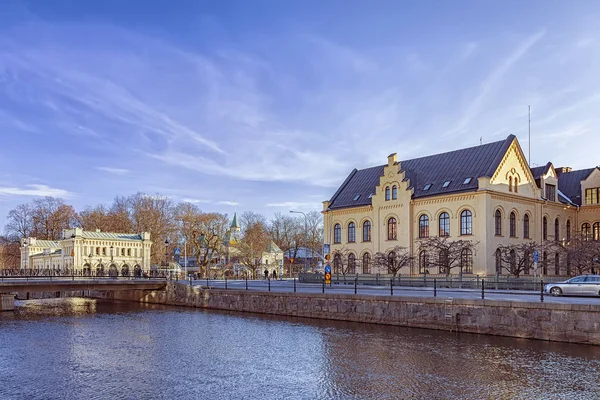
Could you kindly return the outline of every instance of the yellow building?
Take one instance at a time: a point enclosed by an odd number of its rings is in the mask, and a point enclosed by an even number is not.
[[[373,267],[373,258],[376,252],[388,253],[396,246],[406,247],[415,258],[411,266],[401,270],[402,274],[437,273],[441,271],[428,271],[427,259],[433,255],[419,254],[419,240],[434,236],[447,237],[451,240],[471,240],[476,246],[466,256],[462,274],[493,275],[499,269],[496,253],[499,246],[531,242],[539,243],[538,253],[541,273],[545,275],[566,275],[567,269],[566,260],[557,252],[549,252],[551,246],[543,246],[550,241],[568,241],[574,232],[583,231],[600,239],[600,171],[598,167],[575,171],[566,167],[556,168],[550,163],[543,167],[529,168],[516,136],[510,135],[505,140],[460,150],[403,161],[398,161],[395,153],[388,156],[387,164],[359,170],[354,169],[330,199],[323,203],[325,244],[330,244],[331,251],[343,250],[356,268],[350,268],[350,273],[387,273]]]
[[[146,232],[138,234],[112,233],[97,231],[85,231],[80,228],[63,230],[62,241],[39,240],[31,237],[21,239],[21,269],[28,270],[47,270],[71,273],[74,270],[86,275],[125,275],[134,274],[139,275],[150,270],[150,251],[151,247],[150,234]]]

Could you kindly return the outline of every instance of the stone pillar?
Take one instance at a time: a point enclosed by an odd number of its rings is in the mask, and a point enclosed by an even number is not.
[[[0,294],[0,311],[13,311],[14,309],[14,295],[10,294]]]

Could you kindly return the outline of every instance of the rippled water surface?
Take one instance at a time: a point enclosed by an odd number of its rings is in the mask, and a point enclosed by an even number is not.
[[[59,299],[21,302],[17,311],[0,313],[0,399],[597,399],[600,395],[600,349],[595,347],[392,327],[291,318],[276,318],[257,315],[211,312],[193,309],[148,306],[126,303],[113,303],[82,299]]]

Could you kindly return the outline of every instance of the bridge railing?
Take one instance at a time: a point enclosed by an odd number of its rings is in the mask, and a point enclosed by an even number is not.
[[[110,279],[131,280],[144,279],[163,280],[169,278],[167,273],[160,271],[133,271],[129,272],[104,270],[105,271],[94,271],[74,269],[46,269],[42,270],[32,269],[22,269],[18,270],[0,270],[0,281],[20,279],[29,280],[38,280],[42,279],[53,280],[74,280],[89,279],[93,280],[102,279]]]

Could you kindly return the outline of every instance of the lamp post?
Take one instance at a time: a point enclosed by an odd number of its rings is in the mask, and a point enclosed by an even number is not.
[[[165,245],[165,270],[168,274],[168,248],[169,242],[168,238],[166,238],[164,243]]]
[[[305,226],[304,227],[305,244],[304,265],[304,272],[308,272],[307,263],[307,258],[308,242],[307,217],[305,213],[300,211],[297,211],[291,210],[288,212],[293,213],[302,214],[304,217]]]

